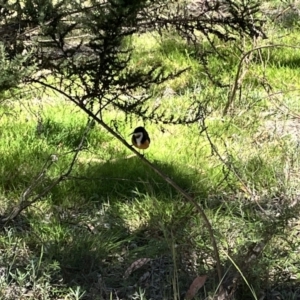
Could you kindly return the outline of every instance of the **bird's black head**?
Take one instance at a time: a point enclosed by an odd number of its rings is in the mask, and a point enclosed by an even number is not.
[[[141,126],[140,126],[136,128],[135,129],[133,132],[133,134],[143,132],[145,132],[145,128]]]

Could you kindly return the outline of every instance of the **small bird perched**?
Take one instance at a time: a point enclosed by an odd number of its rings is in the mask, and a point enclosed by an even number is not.
[[[145,129],[145,128],[141,126],[136,128],[135,129],[131,134],[132,136],[132,142],[135,147],[141,149],[146,149],[149,147],[150,143],[150,138],[148,133]]]

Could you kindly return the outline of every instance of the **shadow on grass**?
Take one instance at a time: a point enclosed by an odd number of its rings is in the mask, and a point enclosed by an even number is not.
[[[87,200],[92,199],[100,202],[109,199],[112,201],[121,201],[125,198],[128,202],[139,194],[160,195],[169,198],[171,198],[178,193],[163,179],[137,157],[132,156],[128,158],[121,158],[116,161],[104,163],[94,163],[85,166],[71,178],[69,183],[65,183],[65,188],[72,190],[75,194],[80,195]],[[191,189],[191,175],[184,172],[175,166],[157,161],[152,163],[180,185],[184,189],[188,190]],[[196,190],[197,194],[205,195],[206,189],[204,186],[198,185]],[[57,193],[61,187],[58,187]]]
[[[26,230],[28,245],[34,256],[40,257],[39,251],[43,246],[43,253],[41,270],[46,269],[51,279],[51,284],[58,284],[62,278],[64,285],[73,288],[78,286],[87,291],[84,299],[115,299],[119,298],[130,299],[137,297],[138,289],[135,285],[140,286],[146,290],[147,299],[173,299],[176,286],[184,293],[197,274],[210,274],[206,291],[213,291],[218,284],[212,254],[210,239],[204,224],[190,204],[183,201],[176,191],[136,157],[131,157],[109,162],[81,162],[70,178],[54,188],[51,192],[51,198],[47,199],[49,206],[46,210],[32,209],[27,213],[29,226]],[[243,269],[249,242],[253,237],[253,243],[263,239],[266,233],[268,241],[284,230],[284,221],[274,224],[274,220],[258,213],[256,203],[235,203],[223,198],[223,202],[228,201],[220,210],[221,200],[209,202],[205,201],[206,208],[209,215],[217,215],[216,210],[224,214],[229,218],[216,221],[214,225],[220,231],[227,229],[221,226],[235,227],[234,222],[238,224],[238,234],[243,241],[230,249],[237,252],[232,256],[251,283],[259,291],[267,289],[262,283],[270,277],[266,253],[262,259],[254,260],[251,269]],[[209,187],[198,184],[193,186],[190,175],[186,171],[175,166],[156,161],[153,163],[183,188],[198,195],[203,199],[207,199]],[[142,258],[152,258],[151,262],[142,263],[125,278],[125,271],[131,264]],[[241,283],[237,299],[253,299],[252,295],[247,286]],[[59,266],[59,276],[54,274],[46,268],[55,261]],[[228,259],[222,259],[222,265],[227,266],[232,265]],[[247,224],[254,227],[244,231]],[[238,217],[244,221],[239,226]],[[269,230],[277,226],[279,231]],[[273,299],[267,293],[265,299]],[[272,281],[269,287],[271,294]]]
[[[189,204],[183,202],[174,190],[163,181],[137,158],[132,158],[112,163],[94,165],[87,168],[85,175],[94,176],[103,176],[110,180],[110,184],[103,183],[90,186],[91,190],[87,193],[86,184],[78,185],[74,192],[82,197],[87,196],[86,200],[96,203],[96,207],[109,199],[111,209],[107,211],[106,220],[110,227],[120,231],[124,235],[118,239],[119,247],[103,257],[102,262],[106,261],[106,267],[102,269],[106,284],[129,296],[128,286],[132,286],[138,282],[140,278],[149,272],[155,277],[157,282],[164,282],[164,293],[168,295],[167,299],[171,299],[174,287],[171,283],[174,279],[174,268],[178,268],[177,275],[180,291],[186,291],[193,278],[199,273],[208,273],[214,278],[214,266],[207,264],[208,259],[207,255],[211,258],[210,240],[207,231],[202,222]],[[235,248],[239,252],[233,257],[240,267],[243,273],[258,290],[262,290],[267,287],[261,282],[270,276],[268,263],[263,259],[258,259],[253,262],[250,269],[244,269],[243,265],[249,249],[249,238],[260,240],[270,240],[284,230],[284,223],[288,216],[288,211],[284,212],[282,219],[274,223],[274,219],[266,217],[258,212],[258,208],[255,202],[244,204],[244,211],[240,211],[241,201],[238,205],[230,202],[225,213],[246,220],[251,228],[247,229],[240,227],[240,236],[245,240]],[[206,197],[208,187],[198,186],[198,190],[191,186],[191,182],[185,172],[171,165],[154,163],[184,188]],[[126,268],[133,262],[142,257],[149,257],[153,259],[153,265],[144,267],[127,280],[122,279]],[[125,221],[126,213],[135,206],[139,207],[133,217],[140,213],[140,219],[145,214],[149,215],[146,222],[139,225],[137,229],[131,230]],[[242,281],[237,293],[244,299],[252,299],[252,295],[248,287]],[[148,298],[163,299],[162,295],[153,296],[158,286],[146,289]],[[220,203],[206,203],[206,208],[213,211],[220,207]],[[157,199],[153,206],[144,207],[139,203],[149,201],[149,198]],[[216,279],[212,279],[211,288],[215,288],[217,284]],[[130,209],[123,211],[123,203],[129,204]],[[115,176],[127,180],[117,180],[112,187]],[[92,197],[96,194],[103,196],[98,200]],[[228,265],[231,261],[223,260],[224,265]],[[111,254],[113,258],[107,263],[107,259]],[[119,256],[123,249],[124,255]],[[113,223],[107,221],[113,219]],[[230,223],[230,218],[226,222]]]
[[[296,57],[286,57],[282,58],[274,57],[269,60],[269,63],[279,68],[287,68],[293,70],[298,70],[300,62],[300,56]]]
[[[108,293],[113,288],[126,295],[135,292],[128,290],[128,285],[133,285],[139,279],[135,276],[124,281],[124,272],[131,262],[142,255],[154,259],[150,267],[158,270],[158,274],[163,273],[166,281],[172,275],[173,265],[172,258],[170,254],[172,243],[165,239],[171,229],[175,233],[184,226],[178,220],[188,219],[185,214],[191,207],[185,209],[181,199],[171,187],[135,156],[106,163],[100,162],[80,162],[71,177],[52,189],[50,195],[38,203],[43,209],[32,207],[25,214],[29,220],[26,230],[21,231],[21,236],[26,232],[28,245],[33,253],[32,257],[39,257],[38,251],[43,247],[43,265],[40,269],[46,269],[47,264],[51,265],[55,260],[59,265],[64,283],[68,286],[81,286],[89,290],[97,287],[99,273],[102,277],[109,289],[103,293]],[[157,198],[157,203],[162,202],[161,210],[155,211],[155,207],[151,207],[154,211],[149,211],[149,217],[146,223],[142,224],[132,231],[128,223],[123,222],[126,212],[122,211],[122,204],[150,202],[151,197]],[[188,190],[191,188],[189,175],[183,173],[180,169],[170,165],[156,161],[155,164],[184,188]],[[25,189],[28,182],[15,177],[15,184],[21,189]],[[169,209],[172,214],[168,220],[164,220],[164,207]],[[205,187],[199,185],[198,193],[205,194]],[[14,187],[8,183],[6,187],[8,194]],[[20,264],[17,268],[25,270],[28,266]],[[144,209],[143,214],[147,214],[147,208],[142,205],[139,209]],[[55,275],[48,270],[50,277]],[[10,224],[18,226],[18,222]],[[88,299],[96,299],[94,295]],[[158,263],[157,257],[163,264]],[[24,217],[24,212],[19,219]],[[182,214],[180,219],[177,214]],[[176,208],[173,212],[172,206]],[[165,281],[161,281],[163,286]]]

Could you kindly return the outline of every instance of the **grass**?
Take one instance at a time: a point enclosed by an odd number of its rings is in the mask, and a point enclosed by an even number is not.
[[[229,96],[222,89],[214,87],[205,75],[195,53],[183,46],[182,41],[168,39],[161,44],[156,36],[135,37],[133,43],[137,49],[133,56],[132,69],[138,63],[145,66],[162,61],[169,70],[191,66],[190,71],[160,87],[153,88],[156,97],[168,114],[180,115],[194,98],[204,101],[214,99],[210,104],[211,113],[206,121],[207,131],[220,156],[212,153],[211,145],[198,126],[163,126],[146,124],[151,136],[151,147],[146,152],[146,157],[192,195],[204,209],[213,226],[219,248],[224,273],[232,276],[237,272],[242,278],[234,299],[299,299],[299,202],[299,152],[297,138],[299,130],[297,123],[290,115],[299,112],[299,72],[297,68],[298,53],[290,47],[276,47],[262,50],[259,56],[257,51],[248,65],[248,71],[241,87],[241,94],[234,99],[230,114],[221,115]],[[56,186],[44,197],[26,210],[13,222],[3,228],[0,235],[0,299],[178,299],[183,296],[197,274],[208,274],[208,280],[197,299],[211,299],[218,287],[210,238],[202,220],[191,204],[187,203],[172,188],[118,142],[96,125],[88,134],[70,177]],[[0,107],[0,153],[1,157],[0,178],[0,214],[4,215],[16,203],[50,156],[54,154],[59,158],[47,171],[44,180],[33,193],[38,193],[68,168],[87,124],[87,117],[76,108],[56,95],[52,95],[38,102],[30,98],[7,103]],[[224,82],[231,85],[242,53],[233,46],[222,50],[229,56],[226,64],[220,66],[218,58],[212,54],[208,59],[211,70]],[[137,119],[127,122],[122,114],[110,110],[106,121],[116,120],[119,132],[129,140],[128,134],[142,121]],[[125,269],[142,258],[152,258],[151,262],[140,266],[124,279]],[[280,40],[281,44],[294,45],[299,39],[298,31],[292,31]],[[262,244],[265,250],[247,266],[249,251],[258,244]],[[280,93],[274,99],[259,84],[263,77],[273,86],[273,93]],[[264,46],[287,30],[280,28],[277,32],[270,28],[271,39],[261,42]],[[246,44],[245,52],[254,45]]]

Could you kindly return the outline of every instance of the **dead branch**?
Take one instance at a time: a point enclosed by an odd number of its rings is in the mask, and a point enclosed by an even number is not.
[[[245,63],[245,60],[255,52],[264,49],[282,47],[297,49],[299,49],[300,47],[298,46],[294,46],[279,44],[276,44],[272,45],[265,45],[253,48],[243,53],[240,59],[237,69],[235,77],[230,93],[229,93],[227,102],[223,111],[223,116],[226,115],[230,107],[234,101],[236,96],[237,91],[241,85],[244,78],[247,72],[247,68],[242,74],[243,67]]]

